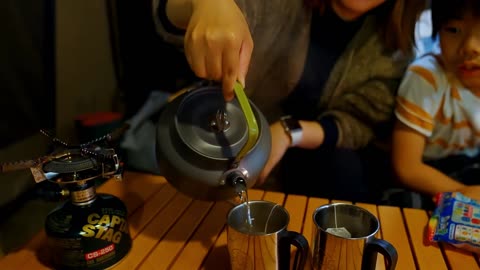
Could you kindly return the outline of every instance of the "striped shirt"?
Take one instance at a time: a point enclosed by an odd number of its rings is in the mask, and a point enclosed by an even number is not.
[[[452,155],[462,154],[472,157],[478,154],[478,147],[480,143],[480,93],[475,93],[465,88],[461,84],[449,79],[442,66],[441,59],[429,53],[417,59],[409,67],[400,85],[396,103],[395,116],[403,123],[426,137],[426,143],[423,155],[425,160],[431,160],[443,158]]]

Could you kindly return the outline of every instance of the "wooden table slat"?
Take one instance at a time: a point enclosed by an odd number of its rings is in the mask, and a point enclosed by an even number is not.
[[[289,212],[290,218],[288,229],[294,231],[301,233],[305,219],[305,217],[307,206],[307,197],[303,196],[295,195],[288,195],[285,204],[285,209]]]
[[[263,199],[263,200],[273,202],[279,204],[283,206],[286,196],[286,194],[278,192],[270,191],[266,191],[264,196]]]
[[[130,270],[135,269],[154,248],[169,230],[173,227],[176,222],[191,203],[193,200],[180,193],[177,193],[169,203],[169,207],[165,208],[154,217],[145,229],[138,234],[128,255],[123,259],[119,265],[115,267],[115,270],[120,269]]]
[[[22,249],[8,254],[3,258],[0,259],[0,269],[48,269],[47,267],[43,265],[37,260],[36,261],[37,255],[42,249],[45,249],[45,245],[46,235],[43,230],[31,240],[26,247]],[[31,267],[33,263],[37,268],[26,268],[30,264]]]
[[[249,200],[263,200],[265,195],[265,191],[263,190],[256,189],[252,189],[248,191]]]
[[[435,269],[442,270],[447,269],[441,250],[436,244],[432,245],[426,245],[426,234],[425,230],[428,223],[428,216],[426,212],[422,210],[416,209],[411,209],[405,208],[403,210],[407,227],[408,231],[409,229],[410,240],[412,244],[412,249],[416,258],[419,270],[424,270]]]
[[[148,223],[162,210],[163,210],[165,206],[169,204],[170,200],[178,193],[171,185],[166,185],[166,186],[153,195],[152,198],[140,207],[135,210],[129,218],[128,221],[130,225],[130,234],[133,239],[136,237],[139,232],[143,230]]]
[[[204,261],[200,269],[204,270],[223,269],[230,269],[230,259],[228,251],[227,242],[227,232],[226,228],[224,228],[217,240],[213,248]]]
[[[411,250],[407,232],[404,226],[403,216],[400,208],[396,207],[388,206],[378,206],[378,210],[382,233],[383,239],[391,243],[396,249],[398,254],[397,269],[406,269],[404,270],[412,269],[416,269],[414,258]]]
[[[332,200],[331,199],[330,203],[343,203],[352,204],[352,202],[343,200],[334,200],[336,199]]]
[[[207,215],[213,204],[212,202],[194,200],[192,204],[188,208],[181,217],[175,224],[151,253],[149,254],[141,265],[141,269],[168,269],[169,267],[174,261],[183,248],[202,221],[205,216]]]
[[[480,269],[479,265],[476,259],[471,252],[465,251],[452,246],[447,244],[441,244],[441,246],[444,250],[445,255],[449,265],[450,265],[451,269],[455,270],[460,269],[466,269],[471,270]]]
[[[173,270],[196,269],[200,268],[204,258],[215,243],[215,241],[224,227],[226,218],[228,211],[232,208],[232,204],[225,202],[217,202],[212,209],[193,236],[189,241],[182,252],[178,257],[174,266],[169,269]]]
[[[111,179],[103,184],[97,189],[97,193],[104,193],[113,195],[121,199],[126,206],[129,214],[133,213],[140,206],[151,196],[167,185],[168,185],[165,179],[154,175],[131,172],[125,172],[122,182]],[[140,185],[137,178],[141,178],[141,183]]]

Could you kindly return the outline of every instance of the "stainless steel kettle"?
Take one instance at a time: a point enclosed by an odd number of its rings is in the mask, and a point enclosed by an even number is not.
[[[208,84],[188,89],[168,103],[161,114],[157,125],[156,144],[157,161],[161,172],[169,182],[179,191],[193,198],[204,200],[220,200],[231,199],[238,195],[242,190],[252,187],[268,159],[271,147],[271,137],[268,123],[263,115],[253,103],[248,100],[240,83],[234,85],[235,97],[233,101],[225,103],[220,86],[215,84]]]

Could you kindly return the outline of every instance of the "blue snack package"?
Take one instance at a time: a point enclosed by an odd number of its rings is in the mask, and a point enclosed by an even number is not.
[[[451,244],[459,248],[465,249],[476,253],[480,253],[480,203],[458,192],[445,192],[437,194],[436,201],[436,207],[429,221],[427,231],[427,235],[429,242],[442,242]]]

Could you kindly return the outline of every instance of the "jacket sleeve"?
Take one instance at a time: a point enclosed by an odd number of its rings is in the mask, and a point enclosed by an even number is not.
[[[393,112],[395,104],[395,97],[401,80],[408,64],[411,60],[411,57],[395,55],[386,55],[371,53],[369,57],[365,55],[363,62],[361,56],[355,58],[356,63],[347,72],[351,74],[366,74],[363,79],[343,90],[334,98],[323,115],[319,116],[332,115],[336,121],[339,133],[337,143],[337,147],[353,149],[357,149],[365,146],[374,140],[386,140],[390,134],[394,116]],[[356,75],[351,75],[353,79]]]

